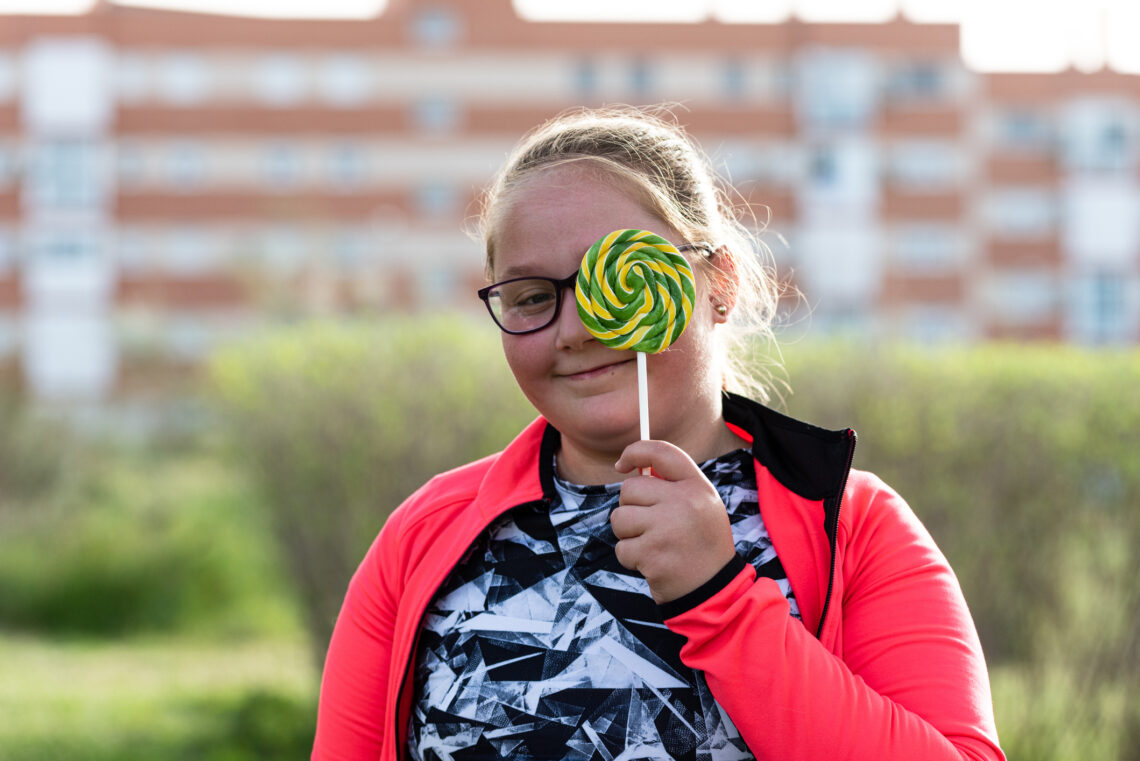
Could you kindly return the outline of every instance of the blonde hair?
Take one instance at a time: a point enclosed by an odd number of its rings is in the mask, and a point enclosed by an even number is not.
[[[764,401],[770,400],[775,351],[773,324],[780,295],[769,250],[743,223],[729,195],[732,189],[718,178],[707,155],[687,136],[683,128],[662,111],[626,108],[578,109],[560,114],[523,137],[485,194],[479,228],[485,249],[487,277],[492,277],[497,229],[521,185],[539,173],[555,167],[584,163],[636,188],[648,210],[663,220],[690,242],[707,242],[715,251],[706,262],[709,281],[728,289],[731,305],[727,323],[719,328],[724,388]]]

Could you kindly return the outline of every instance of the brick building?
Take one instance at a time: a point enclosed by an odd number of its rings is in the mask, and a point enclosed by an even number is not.
[[[767,225],[761,235],[813,307],[810,331],[927,341],[1038,339],[1114,345],[1140,342],[1140,77],[1116,73],[980,74],[963,66],[955,25],[917,25],[901,19],[882,24],[566,23],[525,21],[507,0],[392,0],[384,14],[364,21],[265,20],[123,7],[104,2],[81,16],[0,16],[0,360],[42,396],[97,398],[130,389],[139,377],[195,364],[221,340],[274,317],[415,308],[427,303],[479,310],[472,291],[482,280],[479,246],[465,233],[479,190],[523,131],[567,107],[603,103],[680,103],[675,114],[709,151]]]

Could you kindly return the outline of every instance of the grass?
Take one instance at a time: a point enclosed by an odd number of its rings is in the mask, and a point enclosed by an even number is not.
[[[106,642],[47,640],[0,633],[0,760],[7,761],[279,761],[307,758],[315,715],[316,674],[303,638],[261,638],[229,643],[175,637]],[[1129,708],[1119,688],[1088,694],[1061,662],[1047,668],[999,667],[991,674],[1000,736],[1010,761],[1068,761],[1124,758],[1121,729]]]
[[[285,723],[293,745],[311,743],[316,677],[305,641],[260,639],[228,643],[173,639],[104,642],[54,641],[0,634],[0,758],[4,761],[95,761],[123,759],[272,758],[256,751],[264,733],[277,731],[266,724]],[[234,718],[252,715],[249,706],[273,705],[273,718],[256,718],[239,725]],[[290,758],[302,758],[294,747]]]

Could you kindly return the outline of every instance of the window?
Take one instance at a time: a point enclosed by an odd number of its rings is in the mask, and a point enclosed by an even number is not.
[[[328,185],[335,190],[346,192],[357,190],[363,185],[368,174],[367,155],[359,144],[347,142],[334,144],[328,151],[325,158],[325,171]]]
[[[950,88],[947,74],[939,62],[931,61],[906,61],[893,65],[887,75],[886,89],[889,98],[899,101],[927,101],[940,99],[947,95]]]
[[[1056,212],[1056,200],[1054,194],[1048,190],[1037,188],[1007,188],[991,191],[984,207],[989,228],[995,236],[1003,238],[1037,238],[1049,235],[1054,231]]]
[[[261,173],[264,185],[269,189],[284,192],[292,189],[299,184],[301,169],[298,153],[294,146],[286,143],[269,144],[263,149]]]
[[[115,258],[118,268],[122,271],[128,273],[139,273],[148,269],[150,265],[152,243],[146,233],[139,229],[119,227],[116,233]]]
[[[1129,343],[1137,339],[1137,323],[1140,319],[1140,283],[1136,276],[1110,270],[1101,270],[1083,274],[1075,279],[1071,320],[1073,336],[1078,342],[1095,345]]]
[[[962,171],[966,158],[961,149],[956,144],[939,141],[907,141],[896,145],[889,150],[887,172],[890,180],[905,190],[937,192],[957,187],[962,179]]]
[[[166,234],[162,254],[162,264],[165,271],[179,275],[191,275],[209,271],[216,266],[212,241],[206,231],[195,227],[179,227]]]
[[[650,98],[653,85],[653,73],[649,62],[642,58],[638,58],[631,61],[629,74],[630,90],[633,96],[637,98]]]
[[[575,91],[581,99],[590,99],[596,97],[599,93],[599,80],[598,65],[592,57],[580,58],[574,69],[575,79]]]
[[[130,189],[138,188],[143,184],[145,176],[145,157],[140,146],[131,142],[124,142],[116,146],[115,152],[117,181],[121,188]]]
[[[966,245],[963,236],[955,226],[930,223],[902,224],[895,229],[893,237],[893,258],[896,265],[902,270],[913,273],[935,273],[956,269],[964,257]]]
[[[799,62],[797,104],[802,119],[808,126],[820,128],[863,128],[868,124],[878,107],[878,75],[873,59],[864,52],[821,48],[817,48],[804,54]]]
[[[203,102],[209,98],[212,86],[209,66],[202,56],[192,53],[173,53],[162,57],[158,64],[158,80],[157,95],[164,101],[177,106],[193,106]]]
[[[1126,104],[1103,100],[1088,100],[1075,103],[1068,108],[1063,120],[1064,127],[1063,156],[1066,164],[1070,169],[1097,172],[1117,172],[1129,169],[1135,165],[1137,150],[1137,130],[1134,123],[1136,118],[1131,109]]]
[[[306,257],[306,243],[300,229],[289,226],[276,226],[265,233],[262,246],[264,263],[269,270],[273,272],[286,274],[294,272],[303,264]]]
[[[996,143],[1003,149],[1021,151],[1051,151],[1055,141],[1054,126],[1051,119],[1045,114],[1039,111],[1024,109],[1011,109],[998,113],[996,121]]]
[[[80,266],[96,263],[99,256],[99,248],[94,235],[71,232],[48,232],[34,236],[31,243],[31,260],[37,263],[49,265]]]
[[[806,201],[862,207],[878,198],[877,156],[874,147],[866,140],[845,140],[817,144],[810,149],[806,161]]]
[[[413,106],[413,120],[416,128],[431,133],[444,133],[453,131],[457,127],[459,120],[459,108],[454,100],[443,97],[427,97],[416,102]]]
[[[263,104],[275,107],[287,107],[299,104],[304,98],[306,92],[305,67],[299,58],[292,55],[279,54],[269,56],[259,61],[255,70],[254,89],[254,98]]]
[[[985,293],[990,310],[1002,323],[1014,325],[1036,324],[1049,320],[1057,314],[1060,298],[1057,278],[1050,271],[1020,270],[996,274],[987,281]]]
[[[725,98],[731,101],[736,102],[744,99],[746,91],[746,75],[744,63],[739,58],[730,58],[723,62],[722,75],[722,85]]]
[[[808,170],[809,178],[813,185],[827,187],[837,184],[839,176],[838,158],[834,152],[826,147],[820,147],[811,154]]]
[[[454,187],[441,181],[426,183],[418,187],[415,196],[415,203],[417,210],[421,216],[430,217],[441,217],[451,213],[458,207],[458,195]]]
[[[98,148],[93,142],[81,140],[60,140],[42,142],[32,147],[30,169],[26,187],[34,204],[44,208],[75,209],[93,207],[104,199],[105,191]]]
[[[431,49],[446,49],[455,45],[459,40],[463,31],[460,19],[452,9],[447,7],[431,5],[418,10],[413,17],[411,25],[411,34],[414,41],[420,46]]]
[[[793,87],[794,74],[792,65],[781,57],[780,59],[766,61],[759,71],[762,79],[764,95],[768,101],[785,101],[793,97],[794,92]]]
[[[203,186],[206,175],[206,161],[204,149],[199,143],[190,141],[175,142],[169,149],[166,158],[166,175],[173,189],[178,192],[193,192],[198,190]]]
[[[760,145],[756,153],[756,159],[752,177],[760,181],[774,185],[791,188],[799,182],[805,173],[805,157],[803,147],[797,142],[777,142],[773,141]],[[819,167],[825,174],[832,171],[835,167]],[[828,164],[832,159],[825,159],[823,163]]]
[[[872,303],[879,293],[882,277],[881,244],[878,230],[868,224],[837,222],[829,225],[804,228],[792,243],[799,262],[798,267],[805,280],[805,292],[810,300],[824,309],[830,309],[830,305],[862,305]]]
[[[367,101],[370,94],[371,85],[368,61],[362,56],[345,54],[328,57],[321,62],[318,69],[319,84],[317,91],[324,101],[334,106],[345,107],[359,106]]]

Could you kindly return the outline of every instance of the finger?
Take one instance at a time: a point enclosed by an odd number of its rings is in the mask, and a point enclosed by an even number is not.
[[[649,507],[666,500],[675,493],[674,482],[653,476],[638,476],[629,477],[623,481],[620,489],[619,504],[626,506],[638,506]]]
[[[654,440],[642,440],[631,443],[624,451],[614,467],[620,472],[627,473],[644,468],[652,468],[656,476],[671,481],[678,481],[700,474],[699,468],[689,455],[678,447],[666,441]]]
[[[640,536],[621,540],[614,546],[615,557],[622,566],[632,571],[638,571],[638,567],[643,551],[641,547],[642,540]]]
[[[624,540],[642,535],[649,526],[649,517],[645,512],[646,508],[641,506],[624,504],[611,510],[610,519],[611,527],[615,536],[619,540]]]

